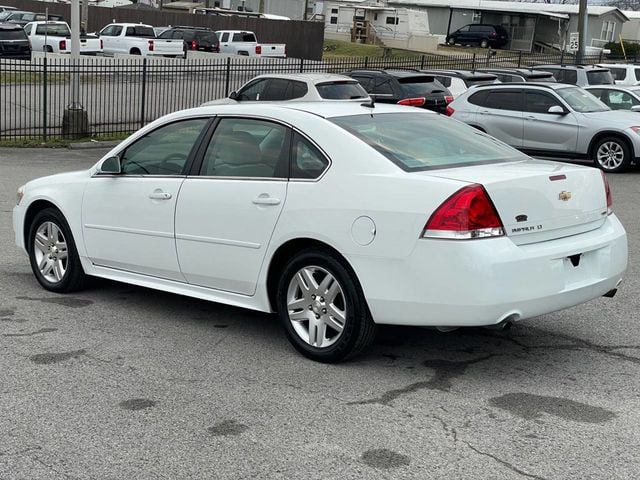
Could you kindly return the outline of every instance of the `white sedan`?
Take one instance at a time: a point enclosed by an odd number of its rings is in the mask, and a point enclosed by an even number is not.
[[[555,311],[614,293],[627,267],[627,242],[625,230],[611,209],[611,194],[604,175],[594,168],[535,160],[468,126],[428,111],[393,105],[314,103],[219,105],[172,113],[146,126],[116,147],[91,169],[37,179],[20,188],[13,218],[17,244],[28,254],[34,274],[44,288],[58,293],[80,289],[87,274],[265,312],[277,311],[294,348],[312,359],[334,363],[358,352],[372,340],[377,324],[453,327],[503,324]]]

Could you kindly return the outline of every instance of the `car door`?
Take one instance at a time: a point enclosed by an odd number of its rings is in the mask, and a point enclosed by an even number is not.
[[[83,199],[82,212],[83,236],[88,256],[95,265],[107,267],[179,281],[185,281],[178,266],[174,234],[174,220],[176,200],[197,144],[210,120],[206,118],[192,118],[165,124],[140,138],[120,153],[122,173],[115,175],[94,175],[87,184]]]
[[[477,124],[485,130],[485,132],[514,147],[521,148],[523,144],[523,118],[522,89],[501,89],[490,90],[484,102],[484,105],[477,110],[476,119]]]
[[[539,90],[529,90],[524,92],[525,102],[523,146],[523,150],[540,151],[547,151],[555,153],[571,153],[576,151],[579,127],[575,115],[554,96],[547,92]],[[565,113],[561,114],[548,112],[550,108],[555,106],[561,107]]]
[[[199,160],[181,188],[177,204],[175,220],[177,253],[182,273],[190,284],[246,295],[254,295],[259,272],[273,232],[287,196],[289,161],[290,131],[286,126],[266,120],[234,117],[220,118],[206,147],[202,149]]]

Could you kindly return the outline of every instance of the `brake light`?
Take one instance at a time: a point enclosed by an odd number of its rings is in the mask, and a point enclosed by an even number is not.
[[[403,105],[419,107],[424,105],[426,101],[426,97],[418,97],[414,98],[409,98],[401,100],[397,102],[398,104]]]
[[[610,186],[608,182],[607,178],[604,172],[602,171],[601,170],[602,177],[604,184],[606,197],[607,211],[607,215],[611,215],[613,213],[612,206],[613,202],[612,201],[612,196]]]
[[[451,116],[455,113],[455,110],[449,105],[447,105],[445,113],[446,113],[446,115],[450,117]]]
[[[454,97],[450,95],[447,95],[443,98],[445,98],[446,104],[448,104],[452,102],[453,102],[454,98]]]
[[[191,43],[191,50],[195,50],[197,49],[197,45],[195,40],[194,39]]]
[[[66,40],[60,40],[59,43],[59,50],[62,51],[66,50]]]
[[[261,45],[256,45],[255,49],[255,53],[258,55],[261,55]]]
[[[461,240],[504,236],[504,229],[500,218],[494,205],[484,187],[479,184],[473,184],[460,189],[442,203],[431,216],[426,224],[422,233],[422,238],[433,238]]]
[[[492,32],[491,34],[490,32],[490,37],[494,38],[498,35],[494,32]]]
[[[154,41],[152,40],[148,40],[148,51],[154,51]]]

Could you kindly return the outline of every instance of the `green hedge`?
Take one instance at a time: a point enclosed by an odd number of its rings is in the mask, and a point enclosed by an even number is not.
[[[625,51],[627,56],[633,56],[640,53],[640,44],[623,41]],[[619,42],[609,42],[603,48],[611,50],[611,54],[617,56],[623,56],[623,52],[621,46]]]

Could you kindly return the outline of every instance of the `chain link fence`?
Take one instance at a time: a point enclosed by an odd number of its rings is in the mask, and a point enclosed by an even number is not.
[[[490,51],[486,54],[470,54],[454,56],[425,55],[401,58],[368,57],[350,58],[337,58],[319,61],[288,58],[270,59],[231,57],[192,58],[187,60],[129,58],[83,57],[75,62],[63,56],[35,57],[32,61],[0,60],[0,140],[41,139],[60,137],[72,138],[94,136],[101,137],[131,132],[164,115],[178,110],[195,107],[207,101],[224,97],[258,74],[270,73],[319,72],[338,73],[354,69],[474,69],[490,67],[527,67],[543,64],[574,64],[576,58],[567,54],[530,54],[520,53],[492,55]],[[583,63],[598,63],[605,60],[600,56],[584,58]],[[74,104],[74,99],[79,101],[80,105]]]

